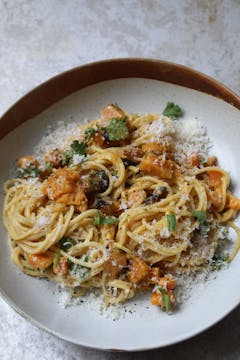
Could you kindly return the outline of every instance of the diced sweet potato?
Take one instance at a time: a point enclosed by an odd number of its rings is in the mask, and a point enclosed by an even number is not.
[[[56,274],[63,276],[67,275],[68,271],[68,263],[67,258],[66,258],[63,256],[61,256],[59,260],[58,264],[55,268],[53,265],[53,272]]]
[[[146,192],[143,190],[137,190],[130,193],[128,199],[128,206],[129,208],[133,208],[138,206],[145,201],[146,197]]]
[[[212,187],[216,188],[221,186],[222,182],[222,173],[218,171],[216,171],[212,170],[214,171],[209,171],[208,174],[210,187]]]
[[[22,157],[17,161],[17,165],[22,168],[26,168],[31,165],[35,166],[36,167],[40,166],[39,165],[38,161],[33,157],[28,155]]]
[[[208,158],[207,165],[210,166],[216,166],[217,162],[217,157],[215,156],[211,156]]]
[[[143,153],[149,152],[150,151],[154,152],[154,153],[159,155],[162,154],[162,153],[167,151],[166,146],[162,145],[164,144],[154,143],[147,143],[142,145],[142,149]]]
[[[188,162],[188,164],[192,167],[198,166],[200,165],[200,161],[201,161],[200,155],[195,153],[196,154],[193,154],[189,157]]]
[[[176,165],[172,160],[168,160],[161,158],[160,158],[155,154],[153,152],[149,152],[147,153],[146,153],[142,160],[140,164],[140,168],[143,172],[151,174],[159,177],[163,179],[170,179],[174,178],[175,175]]]
[[[153,267],[152,269],[151,267],[148,277],[148,282],[151,284],[156,284],[158,282],[160,275],[160,271],[158,267]]]
[[[122,111],[116,104],[109,104],[101,110],[102,119],[107,121],[112,119],[113,118],[120,118],[124,117],[125,113],[124,115],[123,109]]]
[[[148,264],[143,260],[138,257],[133,257],[135,258],[130,259],[130,268],[127,274],[129,281],[133,283],[137,283],[145,279],[148,275],[150,271],[150,268]]]
[[[31,254],[28,258],[27,260],[30,265],[35,269],[45,270],[53,263],[53,259],[47,254]]]
[[[104,144],[105,146],[107,142],[106,139],[105,139],[102,131],[99,131],[95,132],[95,133],[92,140],[93,140],[93,141],[96,145],[100,147],[104,147]]]
[[[114,248],[111,252],[109,259],[105,262],[103,270],[107,277],[107,279],[112,280],[117,278],[121,271],[127,264],[127,259],[126,255],[116,248]]]
[[[62,155],[59,149],[56,149],[52,150],[44,156],[44,158],[45,162],[49,163],[55,168],[57,168],[61,166],[62,156]]]
[[[154,305],[161,305],[162,303],[162,294],[159,292],[152,292],[151,295],[151,304]]]
[[[159,278],[158,281],[158,285],[162,286],[166,291],[174,290],[175,286],[175,279],[173,277],[166,275],[164,276]]]
[[[43,184],[42,191],[50,200],[54,200],[58,203],[63,203],[67,205],[77,205],[81,211],[87,210],[87,198],[84,191],[81,186],[81,182],[80,175],[76,171],[66,168],[62,168],[64,169],[59,169],[48,178]]]

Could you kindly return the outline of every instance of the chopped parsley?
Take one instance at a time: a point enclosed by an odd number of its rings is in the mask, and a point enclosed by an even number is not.
[[[94,221],[93,225],[97,226],[98,225],[114,224],[118,222],[118,219],[116,217],[112,216],[106,216],[106,217],[100,212],[98,212],[98,214]]]
[[[63,165],[70,164],[73,162],[73,156],[75,155],[84,156],[87,154],[87,150],[88,146],[86,142],[79,142],[78,140],[74,140],[70,146],[70,149],[65,151],[64,155],[63,153],[63,157],[62,161]]]
[[[90,139],[95,135],[96,131],[94,128],[87,128],[85,131],[85,142],[89,142]]]
[[[72,274],[80,278],[81,281],[85,280],[90,276],[91,272],[91,270],[89,268],[82,266],[81,265],[72,263],[71,270]]]
[[[207,164],[207,160],[201,155],[200,158],[200,164],[202,165],[206,165]]]
[[[17,171],[17,176],[21,178],[38,177],[39,177],[40,173],[40,171],[37,167],[32,164],[31,164],[25,168],[18,168]]]
[[[206,221],[206,212],[204,211],[193,211],[192,213],[195,218],[196,218],[199,223],[200,224],[204,224]]]
[[[107,139],[107,140],[112,141],[123,140],[129,137],[129,132],[128,128],[126,124],[126,117],[118,119],[119,118],[112,118],[109,124],[104,128],[104,132]]]
[[[58,268],[56,267],[58,266],[61,255],[60,251],[58,251],[54,259],[53,266],[54,268]]]
[[[171,118],[173,120],[175,120],[180,117],[183,116],[183,112],[181,108],[177,105],[172,102],[168,102],[163,112],[163,116],[164,115]]]
[[[212,259],[211,264],[212,270],[220,270],[224,264],[226,264],[229,260],[229,255],[219,255],[215,254]]]
[[[65,251],[72,247],[72,246],[76,245],[76,241],[75,240],[68,237],[64,237],[60,239],[59,242],[60,248]]]
[[[45,172],[51,172],[53,167],[51,163],[49,162],[45,162],[45,163],[44,167],[43,172],[47,171]]]
[[[166,311],[166,312],[170,312],[171,308],[171,303],[170,298],[166,291],[165,292],[164,288],[159,285],[155,285],[154,290],[153,288],[153,292],[161,292],[162,296],[163,303],[165,307]]]
[[[173,214],[167,214],[166,216],[167,218],[168,230],[171,232],[175,230],[176,228],[176,216]]]

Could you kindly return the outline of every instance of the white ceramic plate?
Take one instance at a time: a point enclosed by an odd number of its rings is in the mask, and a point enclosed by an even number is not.
[[[173,314],[169,316],[156,307],[150,305],[148,297],[131,301],[132,313],[126,312],[125,316],[116,321],[101,315],[95,310],[85,304],[64,309],[59,305],[58,300],[54,292],[56,288],[52,283],[23,275],[11,262],[10,253],[6,232],[1,221],[0,227],[1,233],[0,264],[0,285],[2,294],[6,301],[21,314],[38,326],[68,341],[85,346],[99,349],[138,350],[155,348],[175,343],[188,338],[206,329],[221,319],[239,304],[240,296],[240,255],[236,257],[228,269],[220,272],[218,277],[206,286],[202,284],[182,307]],[[152,112],[161,112],[167,101],[173,101],[180,105],[185,111],[185,118],[197,118],[207,126],[210,137],[215,145],[215,152],[220,160],[220,165],[230,173],[235,189],[235,194],[240,195],[240,164],[239,141],[240,125],[239,110],[221,100],[206,94],[180,86],[155,80],[136,78],[130,78],[105,81],[87,87],[75,93],[60,101],[36,117],[26,122],[7,135],[0,142],[0,153],[4,155],[0,159],[0,173],[1,189],[5,180],[9,178],[10,172],[16,159],[25,154],[31,154],[33,149],[45,132],[47,125],[54,123],[58,120],[69,121],[93,118],[106,103],[117,102],[120,106],[131,112],[147,113]],[[4,195],[1,191],[1,212]]]

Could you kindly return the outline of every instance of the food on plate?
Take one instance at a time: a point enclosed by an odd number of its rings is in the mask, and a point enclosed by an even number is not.
[[[56,143],[46,147],[44,154],[37,151],[35,155],[21,156],[17,162],[17,176],[5,182],[4,222],[10,236],[13,262],[27,275],[48,278],[67,287],[73,296],[79,297],[91,289],[96,289],[103,293],[105,304],[114,304],[127,301],[140,291],[151,291],[151,303],[170,313],[174,309],[175,299],[176,276],[195,273],[207,268],[216,269],[226,262],[230,262],[238,252],[240,244],[238,227],[232,222],[240,208],[240,200],[229,191],[230,176],[217,165],[216,155],[209,155],[209,141],[204,126],[195,120],[184,120],[182,108],[173,103],[168,103],[162,114],[133,114],[123,110],[117,104],[109,104],[101,112],[101,116],[85,125],[77,125],[78,130],[67,136],[58,137]],[[237,234],[237,239],[228,253],[222,248],[225,241],[224,233],[230,226]]]

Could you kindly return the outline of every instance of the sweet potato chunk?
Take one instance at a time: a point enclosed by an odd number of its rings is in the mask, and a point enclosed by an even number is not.
[[[58,264],[55,268],[53,265],[53,272],[56,274],[63,276],[67,275],[68,271],[68,263],[67,258],[66,258],[63,256],[61,256],[59,260]]]
[[[35,269],[45,270],[53,263],[53,259],[47,254],[33,254],[29,256],[27,260],[30,265]]]
[[[142,145],[142,149],[143,153],[150,152],[148,151],[154,152],[154,153],[159,155],[165,153],[163,152],[167,152],[169,149],[166,145],[157,143],[147,143]]]
[[[17,161],[17,165],[22,168],[26,168],[31,165],[35,166],[36,167],[40,166],[39,165],[38,161],[33,157],[28,155],[22,157]]]
[[[102,119],[107,121],[112,119],[113,118],[120,118],[124,117],[125,113],[124,115],[123,109],[122,111],[116,104],[109,104],[101,110]]]
[[[64,169],[59,169],[48,178],[43,184],[42,191],[50,200],[54,200],[58,203],[63,203],[67,205],[75,205],[79,206],[81,211],[87,210],[87,198],[84,191],[81,186],[80,178],[79,174],[75,171],[67,168],[62,168]]]
[[[111,252],[109,259],[105,262],[103,272],[107,274],[107,279],[112,280],[112,279],[116,279],[121,271],[127,264],[127,258],[125,254],[123,253],[118,249],[114,248]]]
[[[135,258],[130,259],[130,268],[127,274],[129,281],[133,283],[137,283],[145,279],[148,275],[150,271],[150,268],[148,264],[143,260],[138,257],[133,257]]]
[[[57,149],[52,150],[44,156],[44,158],[45,162],[49,163],[55,168],[57,168],[61,166],[62,159],[62,155],[60,151],[56,148]]]
[[[142,160],[140,164],[140,168],[143,172],[151,174],[159,177],[163,179],[171,179],[175,176],[176,164],[171,160],[167,160],[157,156],[157,155],[152,152],[148,152],[150,153],[146,153]]]

